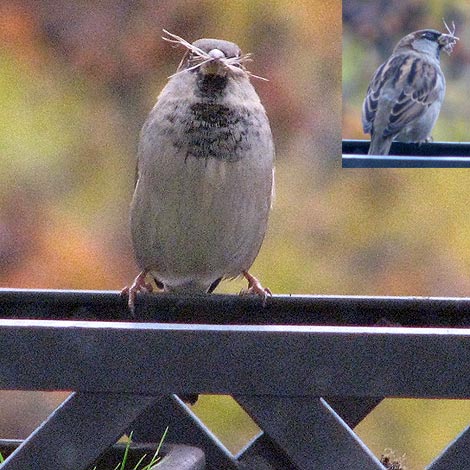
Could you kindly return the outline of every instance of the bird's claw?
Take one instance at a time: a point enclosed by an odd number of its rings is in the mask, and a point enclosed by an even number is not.
[[[131,312],[132,316],[134,316],[135,308],[135,303],[136,297],[139,292],[149,293],[153,292],[153,288],[151,284],[146,281],[147,271],[142,271],[135,279],[133,283],[130,287],[126,286],[126,287],[122,289],[121,294],[122,297],[128,296],[128,306]]]
[[[240,295],[257,295],[261,297],[263,305],[263,307],[266,306],[268,296],[272,296],[272,291],[268,288],[264,288],[261,284],[259,280],[250,274],[246,271],[243,271],[243,276],[247,279],[248,283],[248,287],[240,292]]]

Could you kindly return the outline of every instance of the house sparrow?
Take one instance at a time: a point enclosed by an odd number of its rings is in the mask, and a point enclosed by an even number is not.
[[[362,121],[364,132],[372,134],[369,155],[387,155],[393,140],[422,143],[431,139],[430,135],[438,116],[445,93],[445,79],[440,67],[439,61],[441,49],[450,54],[458,38],[454,36],[455,26],[453,31],[446,34],[430,29],[417,31],[407,35],[398,42],[390,58],[378,68],[370,82],[362,110]]]
[[[213,291],[222,279],[230,279],[243,275],[248,281],[247,292],[261,295],[264,303],[269,292],[248,271],[259,251],[266,231],[273,187],[273,170],[274,148],[270,126],[263,106],[249,78],[254,75],[247,71],[244,65],[250,55],[242,55],[238,46],[231,42],[215,39],[200,39],[191,44],[179,37],[165,31],[172,38],[162,38],[184,46],[188,49],[175,74],[170,77],[142,129],[139,143],[136,182],[130,213],[130,223],[135,256],[141,272],[136,278],[132,286],[123,290],[129,297],[128,303],[133,312],[136,292],[153,290],[146,278],[153,278],[157,286],[165,292],[204,293]]]

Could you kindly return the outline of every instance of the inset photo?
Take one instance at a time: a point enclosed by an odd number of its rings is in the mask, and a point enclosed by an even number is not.
[[[343,57],[342,80],[343,85],[342,156],[342,168],[392,167],[437,168],[470,167],[470,31],[470,12],[466,0],[429,2],[412,0],[402,0],[398,2],[351,0],[343,0]]]

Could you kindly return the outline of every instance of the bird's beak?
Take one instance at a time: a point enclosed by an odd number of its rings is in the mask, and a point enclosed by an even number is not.
[[[459,39],[459,38],[453,35],[449,34],[444,34],[444,33],[438,38],[438,42],[440,46],[446,53],[450,55],[456,43]]]
[[[213,59],[201,67],[206,74],[213,75],[220,75],[225,68],[223,61],[225,57],[224,53],[218,49],[213,49],[207,54]]]

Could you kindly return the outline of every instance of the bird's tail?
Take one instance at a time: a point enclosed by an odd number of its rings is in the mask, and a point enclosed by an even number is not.
[[[391,136],[385,138],[376,134],[372,136],[371,143],[369,148],[368,155],[388,155],[389,153],[393,138]]]

